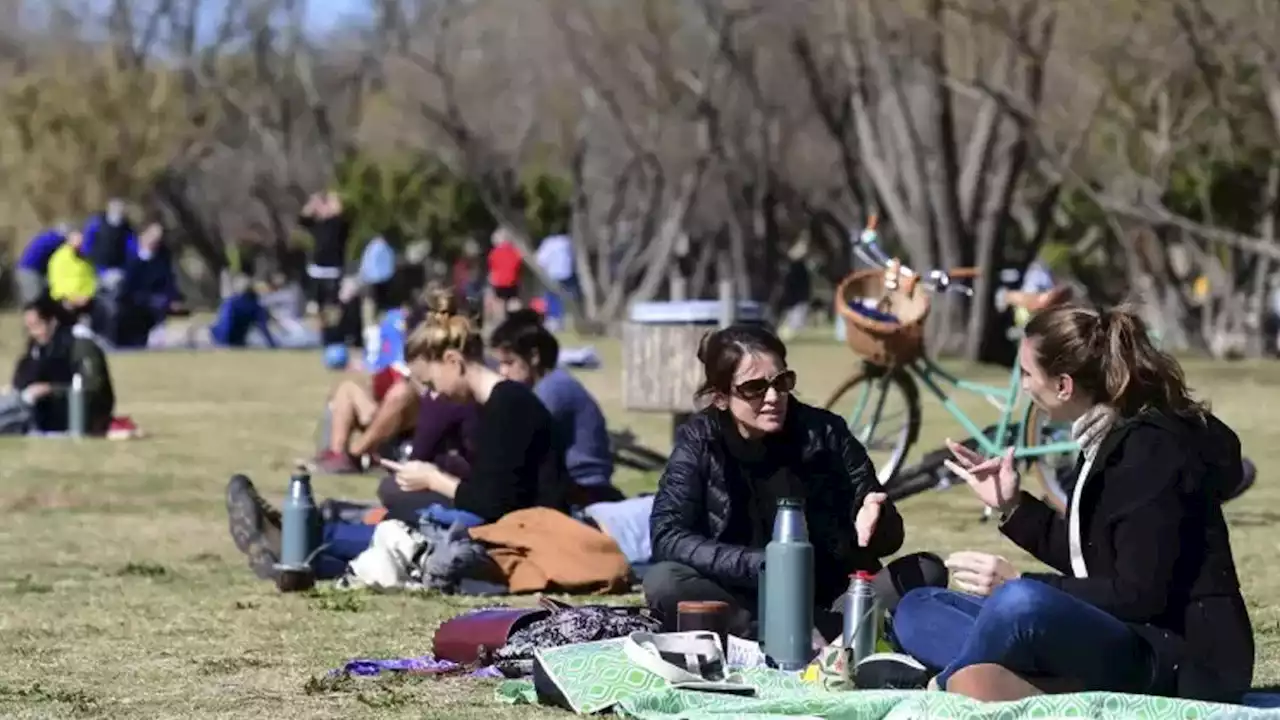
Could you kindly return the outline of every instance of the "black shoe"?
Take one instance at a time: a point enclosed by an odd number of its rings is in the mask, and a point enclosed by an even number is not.
[[[280,515],[257,492],[249,478],[243,475],[234,475],[228,483],[226,497],[230,533],[237,548],[248,556],[250,567],[260,579],[275,579],[278,573],[276,569],[280,552]]]
[[[854,675],[854,685],[860,689],[926,689],[931,675],[924,665],[908,655],[895,653],[877,653],[867,657],[857,664]]]

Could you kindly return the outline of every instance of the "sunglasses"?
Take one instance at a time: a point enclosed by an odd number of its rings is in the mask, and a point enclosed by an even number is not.
[[[795,371],[791,370],[786,370],[770,378],[758,378],[746,381],[737,385],[734,391],[742,398],[748,400],[755,400],[764,397],[771,387],[780,394],[787,394],[794,390],[797,379]]]

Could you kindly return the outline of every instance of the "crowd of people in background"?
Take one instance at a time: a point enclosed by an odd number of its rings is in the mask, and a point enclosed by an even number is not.
[[[590,392],[562,366],[565,355],[549,325],[578,294],[572,238],[555,234],[540,243],[535,262],[565,294],[526,303],[522,293],[523,257],[508,229],[495,230],[485,263],[478,243],[468,243],[445,282],[429,288],[383,236],[367,240],[354,278],[345,273],[353,221],[336,192],[310,197],[298,221],[314,239],[305,275],[308,297],[281,274],[236,278],[211,326],[191,328],[177,346],[246,346],[255,332],[264,346],[323,346],[327,365],[366,376],[340,381],[330,395],[315,466],[324,473],[383,472],[375,503],[327,501],[317,576],[343,579],[372,544],[381,521],[473,529],[539,507],[605,530],[635,568],[645,566],[644,599],[672,631],[681,601],[718,601],[730,608],[730,631],[748,638],[759,633],[758,588],[775,510],[782,499],[801,499],[815,559],[815,628],[828,641],[840,635],[840,618],[827,610],[855,571],[875,571],[902,546],[909,528],[879,485],[869,456],[840,417],[792,398],[797,380],[782,339],[760,324],[736,325],[707,335],[700,350],[703,408],[681,426],[655,496],[626,498],[614,483],[614,455],[606,418]],[[1012,454],[990,459],[949,441],[956,467],[984,504],[1000,514],[1003,534],[1055,571],[1021,573],[1002,557],[977,551],[958,551],[930,572],[943,580],[898,586],[887,635],[898,654],[874,655],[896,687],[935,687],[986,700],[1015,700],[1063,687],[1234,701],[1250,685],[1254,639],[1221,506],[1242,463],[1239,440],[1188,388],[1177,361],[1156,346],[1141,319],[1126,312],[1059,303],[1023,318],[1017,351],[1024,392],[1054,421],[1069,423],[1082,455],[1065,517],[1022,489]],[[20,256],[15,275],[28,340],[9,387],[0,388],[0,434],[60,433],[81,422],[87,435],[129,434],[137,429],[118,414],[104,347],[150,347],[156,329],[187,310],[160,222],[148,218],[137,232],[122,201],[112,201],[81,228],[58,227],[37,235]],[[259,578],[280,574],[282,516],[239,474],[225,491],[231,536]],[[775,304],[785,309],[784,334],[803,327],[813,285],[803,242],[791,251]],[[1036,264],[1015,293],[1045,293],[1058,286],[1045,268]],[[83,419],[74,419],[68,393],[83,394]],[[320,319],[318,331],[307,327],[308,303]],[[365,349],[353,362],[346,348]]]

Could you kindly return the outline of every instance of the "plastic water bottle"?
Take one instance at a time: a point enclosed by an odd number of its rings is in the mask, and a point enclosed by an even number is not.
[[[880,631],[881,610],[877,601],[873,584],[874,574],[863,571],[851,575],[850,587],[842,599],[843,628],[842,639],[842,647],[851,650],[851,662],[855,664],[876,652]]]
[[[67,400],[68,404],[68,433],[70,437],[77,438],[84,437],[86,430],[86,413],[83,376],[79,373],[75,373],[72,378]]]
[[[814,604],[813,573],[813,548],[808,539],[807,528],[801,502],[785,498],[779,501],[775,516],[772,539],[766,547],[766,573],[763,581],[765,601],[762,616],[764,629],[762,633],[767,654],[783,671],[800,671],[806,667],[813,655],[813,626]]]
[[[297,569],[308,567],[316,550],[319,546],[321,535],[320,515],[313,496],[310,476],[304,468],[298,468],[291,478],[287,494],[281,508],[282,529],[280,565],[284,568]]]

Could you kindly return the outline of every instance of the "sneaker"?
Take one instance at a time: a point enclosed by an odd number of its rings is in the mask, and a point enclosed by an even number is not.
[[[923,689],[927,687],[931,674],[922,663],[907,655],[896,653],[877,653],[867,657],[857,664],[854,675],[855,686],[860,689]]]
[[[279,560],[280,548],[280,515],[258,493],[249,478],[243,475],[234,475],[228,483],[226,497],[230,533],[237,548],[248,556],[250,567],[260,579],[274,579],[277,574],[276,566]]]
[[[137,438],[142,436],[142,432],[135,422],[130,418],[126,416],[115,416],[111,421],[107,433],[107,438],[111,440],[124,440]]]
[[[363,470],[352,457],[344,453],[337,453],[330,450],[325,450],[318,455],[314,462],[317,470],[322,474],[360,474]]]

